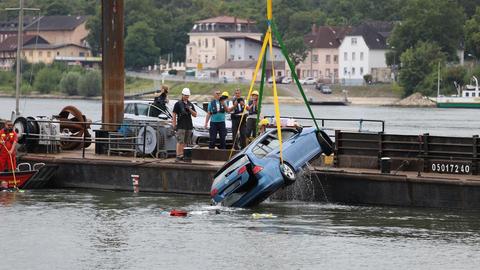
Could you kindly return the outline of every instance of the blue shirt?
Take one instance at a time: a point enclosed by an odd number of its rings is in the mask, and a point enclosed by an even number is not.
[[[210,121],[213,122],[225,122],[225,119],[226,113],[224,113],[218,112],[220,109],[220,102],[217,100],[215,100],[215,103],[217,107],[217,112],[216,114],[213,114],[212,105],[212,103],[209,103],[208,108],[208,112],[212,114],[211,115]]]

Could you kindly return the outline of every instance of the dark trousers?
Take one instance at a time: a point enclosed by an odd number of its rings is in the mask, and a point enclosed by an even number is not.
[[[226,126],[224,121],[222,122],[210,122],[210,126],[209,133],[210,136],[209,147],[211,149],[215,148],[217,134],[219,134],[219,143],[220,141],[219,149],[226,149],[226,139],[227,131]]]
[[[246,124],[246,136],[249,137],[256,137],[256,118],[248,118]]]
[[[246,116],[243,117],[243,122],[241,116],[232,115],[231,117],[232,121],[232,133],[233,137],[232,138],[234,142],[235,149],[244,149],[246,146],[246,137],[247,139],[246,132]],[[239,137],[237,133],[237,132],[239,132]]]

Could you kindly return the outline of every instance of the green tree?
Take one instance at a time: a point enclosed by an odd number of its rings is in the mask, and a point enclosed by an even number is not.
[[[467,74],[468,73],[467,69],[463,66],[451,66],[453,67],[449,67],[444,71],[443,78],[443,89],[446,90],[445,93],[456,93],[456,85],[460,86],[464,86],[466,84]]]
[[[458,5],[455,1],[447,0],[407,0],[402,9],[402,13],[403,21],[396,25],[390,39],[390,44],[394,46],[400,52],[404,52],[408,49],[413,47],[420,41],[434,42],[438,44],[442,50],[447,54],[449,60],[458,60],[456,53],[460,46],[463,36],[463,27],[465,20],[465,15],[462,7]]]
[[[76,72],[67,72],[69,73],[64,73],[64,74],[60,82],[60,90],[68,95],[72,96],[73,95],[78,95],[79,91],[79,81],[81,76],[80,73]]]
[[[288,55],[291,60],[294,64],[296,66],[305,59],[308,54],[308,49],[304,42],[303,37],[304,36],[298,36],[300,37],[296,37],[289,39],[285,40],[285,45],[287,49],[289,55]]]
[[[49,16],[56,15],[70,15],[72,12],[72,5],[62,0],[56,0],[51,3],[44,9],[45,15]]]
[[[480,7],[477,7],[476,11],[472,18],[466,22],[465,27],[465,46],[466,51],[474,56],[476,61],[477,61],[480,56]]]
[[[50,92],[58,90],[58,86],[61,79],[62,75],[60,71],[56,69],[48,67],[44,67],[46,68],[41,69],[36,76],[34,83],[34,88],[38,91],[43,94],[50,93]]]
[[[92,54],[96,56],[97,55],[101,52],[101,43],[100,45],[102,27],[101,24],[101,9],[98,5],[95,9],[95,15],[91,16],[89,16],[86,23],[86,27],[89,31],[87,38],[87,41],[92,51]]]
[[[446,58],[446,54],[442,52],[440,46],[433,43],[425,42],[420,42],[416,47],[408,49],[401,55],[402,68],[399,75],[400,84],[405,90],[404,95],[408,96],[415,92],[420,92],[425,95],[429,95],[433,93],[436,88],[437,70],[439,62],[443,66]]]
[[[128,28],[127,32],[127,36],[125,40],[125,63],[126,67],[133,68],[141,68],[155,63],[155,61],[159,54],[159,49],[155,46],[154,37],[154,32],[152,28],[148,26],[147,22],[141,21],[134,24]]]
[[[101,76],[100,71],[94,70],[96,71],[90,71],[86,72],[83,76],[81,76],[78,83],[79,93],[80,94],[87,97],[98,96],[101,94],[101,82],[102,80]]]

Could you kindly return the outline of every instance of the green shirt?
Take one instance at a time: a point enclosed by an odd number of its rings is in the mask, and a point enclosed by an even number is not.
[[[217,113],[213,114],[212,103],[209,103],[208,108],[208,112],[212,113],[211,114],[210,122],[225,122],[225,118],[226,114],[225,112],[219,112],[220,108],[220,102],[217,100],[216,99],[214,103],[215,103],[217,107]]]

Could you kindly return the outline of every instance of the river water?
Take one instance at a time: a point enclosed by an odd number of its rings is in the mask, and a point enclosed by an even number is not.
[[[469,136],[480,134],[480,123],[479,110],[469,109],[412,108],[388,107],[368,106],[312,106],[314,114],[317,118],[367,119],[384,120],[386,124],[384,131],[388,133],[417,135],[425,133],[442,136]],[[80,109],[86,116],[94,121],[99,121],[101,118],[101,102],[97,101],[52,99],[22,99],[20,102],[21,113],[26,116],[50,116],[59,113],[62,108],[68,105],[73,105]],[[280,109],[283,116],[309,117],[308,111],[305,106],[293,105],[282,105]],[[13,98],[0,98],[0,118],[10,118],[10,114],[16,104]],[[358,124],[337,122],[326,122],[326,127],[359,130]],[[364,123],[361,130],[381,131],[381,125]],[[273,106],[268,104],[264,106],[264,111],[266,115],[273,114]]]
[[[323,203],[281,202],[268,201],[253,209],[211,208],[207,197],[105,191],[76,189],[72,190],[35,190],[18,193],[0,192],[0,252],[1,256],[0,269],[222,269],[478,269],[480,262],[480,210],[474,211],[439,209],[351,206]],[[386,120],[386,132],[408,134],[420,134],[429,131],[432,135],[471,136],[479,133],[480,121],[476,110],[419,109],[350,106],[346,107],[314,107],[316,116],[328,118],[366,118]],[[96,101],[58,100],[34,100],[22,101],[22,112],[28,116],[57,114],[64,105],[75,105],[93,120],[100,120],[101,103]],[[14,105],[14,99],[0,99],[0,117],[7,118]],[[287,115],[306,116],[306,110],[299,106],[284,105],[281,109]],[[166,212],[172,209],[183,209],[191,213],[185,218],[170,217]],[[255,218],[254,213],[271,214],[263,218]],[[266,105],[267,114],[273,107]],[[347,128],[355,129],[354,125]]]
[[[314,204],[295,202],[267,202],[256,208],[248,210],[210,207],[205,197],[169,196],[157,194],[80,190],[36,190],[23,193],[0,193],[0,230],[3,234],[0,247],[2,258],[0,269],[220,269],[477,269],[480,264],[480,213],[465,211],[379,207],[351,206],[332,204]],[[174,208],[187,210],[190,214],[187,218],[170,217],[164,212]],[[273,214],[267,218],[253,218],[252,213]]]

